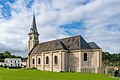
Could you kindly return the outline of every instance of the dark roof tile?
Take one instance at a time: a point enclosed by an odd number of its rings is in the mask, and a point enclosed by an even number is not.
[[[90,42],[88,43],[91,48],[94,49],[102,49],[94,42]]]
[[[89,43],[88,43],[84,40],[82,36],[72,36],[74,37],[70,37],[57,40],[50,41],[41,43],[35,46],[33,50],[32,48],[32,52],[31,50],[30,54],[37,54],[38,52],[38,54],[44,51],[60,50],[69,50],[67,49],[71,50],[75,50],[86,49],[99,49],[101,48],[94,43],[95,42]]]

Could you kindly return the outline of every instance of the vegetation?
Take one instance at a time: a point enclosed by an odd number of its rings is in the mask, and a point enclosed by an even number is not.
[[[52,72],[47,72],[33,69],[29,70],[31,69],[26,70],[20,69],[10,69],[0,68],[0,80],[120,80],[119,78],[111,77],[107,75],[101,74],[97,74],[81,73],[76,73],[70,72],[72,73],[66,72],[67,73],[61,72],[62,73]],[[120,66],[120,53],[118,54],[111,54],[107,52],[103,52],[103,60],[104,66]],[[2,53],[0,53],[0,61],[4,61],[5,58],[22,58],[20,59],[25,60],[28,58],[23,58],[20,56],[11,55],[11,53],[7,51],[6,51]]]
[[[108,52],[103,52],[103,57],[102,55],[103,59],[103,65],[106,66],[120,66],[120,53],[117,54],[113,53],[115,54],[111,54]]]
[[[111,76],[111,79],[108,75],[100,74],[89,74],[85,73],[87,74],[83,73],[72,73],[68,72],[64,73],[65,72],[60,73],[54,72],[48,72],[37,70],[33,69],[35,70],[30,70],[16,69],[10,69],[0,68],[0,80],[119,80],[119,78],[112,78]]]
[[[4,59],[7,58],[21,58],[23,60],[21,61],[25,61],[27,58],[28,57],[24,57],[12,55],[11,54],[9,51],[5,51],[2,53],[0,53],[0,62],[4,62]]]
[[[120,66],[120,53],[117,54],[113,53],[115,54],[111,54],[108,52],[104,52],[102,53],[103,55],[102,54],[103,60],[103,65],[106,66]],[[12,55],[11,54],[9,51],[5,51],[2,53],[0,53],[0,62],[4,62],[4,59],[7,58],[21,58],[23,60],[21,61],[26,61],[27,59],[27,57],[24,57]]]
[[[103,65],[106,66],[120,66],[120,53],[117,54],[113,53],[115,54],[111,54],[108,52],[104,52],[101,54],[103,54],[102,58],[103,56]],[[23,60],[21,61],[26,61],[27,59],[27,57],[24,57],[12,55],[11,54],[9,51],[5,51],[2,53],[0,53],[0,62],[3,62],[5,58],[21,58]]]

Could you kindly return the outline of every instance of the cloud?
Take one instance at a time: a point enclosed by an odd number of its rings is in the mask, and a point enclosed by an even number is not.
[[[119,8],[120,8],[119,4],[120,2],[119,0],[113,1],[114,0],[106,1],[105,0],[104,4],[102,0],[100,1],[96,1],[96,8],[93,10],[88,12],[90,13],[85,16],[87,16],[85,22],[87,27],[86,34],[85,36],[89,39],[88,40],[92,41],[93,40],[99,44],[103,49],[104,51],[108,51],[113,53],[114,52],[120,52],[119,46],[120,44],[119,40],[120,38],[120,27],[119,22],[120,18],[119,14],[120,12]],[[102,7],[98,7],[101,5],[102,3]],[[89,34],[91,35],[86,35]]]
[[[120,42],[119,43],[120,35],[120,23],[119,25],[120,18],[119,13],[120,15],[120,1],[118,0],[69,0],[22,0],[18,0],[8,4],[10,7],[10,11],[11,17],[10,15],[8,19],[2,15],[2,11],[1,7],[4,5],[0,5],[0,26],[1,24],[0,33],[1,31],[0,38],[0,43],[2,47],[0,47],[0,51],[9,50],[14,54],[20,55],[27,56],[27,45],[29,29],[30,29],[32,22],[32,16],[34,12],[36,14],[36,18],[38,30],[40,34],[40,42],[42,42],[64,37],[76,35],[82,35],[86,40],[90,42],[93,41],[97,43],[103,50],[104,51],[116,52],[120,52],[120,46],[119,48]],[[81,23],[79,24],[76,23]]]

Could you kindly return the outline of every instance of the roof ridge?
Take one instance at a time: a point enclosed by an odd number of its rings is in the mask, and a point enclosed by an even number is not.
[[[73,36],[64,38],[58,39],[59,40],[61,40],[69,38],[78,37],[83,37],[80,35],[76,35],[78,36]],[[45,43],[52,42],[57,40],[57,39],[54,39],[54,40],[42,42],[38,44]]]
[[[89,43],[96,43],[94,42],[86,42]]]
[[[63,42],[58,39],[57,40],[59,44],[60,44],[63,49],[67,50],[67,48]]]
[[[81,36],[80,37],[80,44],[81,42],[80,47],[81,49],[85,49],[83,48],[87,49],[91,48],[87,41]]]
[[[30,54],[33,50],[38,44],[36,44],[30,51],[28,54],[29,56]]]

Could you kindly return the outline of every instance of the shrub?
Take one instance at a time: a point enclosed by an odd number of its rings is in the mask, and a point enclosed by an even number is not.
[[[34,67],[33,67],[30,69],[38,69]]]
[[[3,65],[3,68],[7,68],[6,64],[4,67]]]
[[[3,65],[0,65],[0,67],[3,67]]]
[[[59,71],[62,73],[64,73],[64,71]]]
[[[117,69],[114,73],[114,77],[119,77],[119,73]]]

